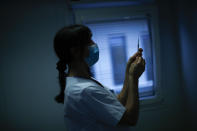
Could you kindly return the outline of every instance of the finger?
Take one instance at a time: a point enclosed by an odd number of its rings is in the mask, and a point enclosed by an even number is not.
[[[144,67],[146,63],[144,59],[142,57],[142,64]]]
[[[143,49],[141,48],[138,49],[139,52],[143,52]]]
[[[138,52],[137,52],[131,57],[130,58],[128,62],[128,66],[129,65],[136,60],[136,57],[139,57],[137,56],[142,57],[142,55],[143,49],[141,48],[139,48]]]
[[[139,56],[140,52],[139,51],[135,53],[132,57],[133,58],[137,58],[135,57]]]
[[[136,52],[131,58],[130,56],[129,63],[130,63],[134,61],[135,61],[136,57],[139,56],[140,52]]]
[[[137,51],[139,52],[138,56],[141,57],[142,57],[142,52]]]
[[[143,49],[141,48],[138,49],[139,55],[140,56],[142,56]]]
[[[144,59],[143,58],[143,63],[144,71],[146,67],[146,63]]]
[[[142,61],[142,57],[137,57],[138,59],[137,60],[137,64],[140,64]]]
[[[135,53],[132,57],[133,58],[137,58],[135,57],[140,56],[141,58],[143,50],[141,47],[138,51],[138,52]]]

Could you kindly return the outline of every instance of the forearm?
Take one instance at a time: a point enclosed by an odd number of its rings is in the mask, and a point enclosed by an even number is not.
[[[119,98],[123,98],[121,99],[120,99],[126,109],[126,110],[121,120],[120,119],[120,124],[132,125],[136,125],[137,122],[139,117],[139,100],[138,85],[138,81],[140,76],[141,76],[145,69],[145,60],[140,56],[134,56],[136,55],[132,56],[130,60],[129,59],[130,64],[127,64],[126,73],[127,71],[128,75],[125,79],[124,85],[122,90],[119,96]],[[133,59],[134,61],[131,60]]]
[[[138,85],[138,79],[133,78],[135,77],[129,76],[128,81],[128,94],[127,101],[125,106],[129,109],[132,109],[139,106],[139,100]]]
[[[127,101],[128,93],[128,83],[129,85],[128,80],[129,82],[128,78],[129,80],[128,73],[126,73],[124,82],[123,87],[121,91],[118,95],[117,97],[119,101],[120,101],[123,106],[125,106]]]
[[[128,95],[125,107],[129,113],[130,119],[133,122],[131,123],[136,123],[137,120],[139,115],[139,100],[138,85],[138,79],[136,79],[131,76],[129,76],[128,81]]]
[[[135,101],[135,103],[138,102],[139,104],[138,96],[139,98],[138,89],[138,82],[137,78],[136,81],[131,75],[130,77],[128,73],[126,73],[124,82],[123,87],[121,91],[117,97],[119,101],[120,101],[123,106],[127,106],[125,105],[129,102],[130,104],[131,99]],[[131,96],[128,96],[128,92],[129,94]],[[134,96],[133,93],[136,93]],[[132,98],[133,96],[134,98],[134,99]]]

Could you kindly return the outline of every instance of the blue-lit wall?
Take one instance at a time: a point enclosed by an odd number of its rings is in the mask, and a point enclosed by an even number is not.
[[[178,5],[178,10],[177,15],[178,19],[179,35],[179,40],[181,49],[181,53],[182,63],[181,62],[183,77],[183,87],[185,92],[187,96],[186,98],[187,100],[186,106],[188,107],[189,117],[188,119],[192,121],[189,122],[189,127],[194,128],[196,129],[197,119],[197,104],[196,106],[197,100],[197,80],[197,59],[196,61],[197,53],[197,7],[195,2],[187,1],[180,1]]]
[[[0,131],[65,131],[63,116],[63,105],[56,104],[53,98],[59,92],[59,87],[57,78],[56,63],[57,59],[53,51],[52,45],[54,36],[57,30],[64,26],[72,22],[71,12],[66,5],[65,0],[56,0],[34,1],[11,1],[7,2],[1,2],[0,7],[0,17],[1,15],[0,26],[0,75]],[[133,128],[133,131],[164,131],[168,130],[179,131],[186,130],[191,131],[196,130],[195,124],[197,109],[195,104],[197,99],[196,90],[196,70],[197,64],[195,59],[197,46],[196,45],[196,32],[197,24],[196,9],[189,3],[186,0],[173,2],[165,0],[159,0],[154,3],[158,6],[161,53],[160,51],[161,58],[162,80],[161,82],[164,100],[161,106],[153,107],[148,110],[140,112],[140,118],[137,126]],[[147,2],[153,2],[153,0],[141,0]]]

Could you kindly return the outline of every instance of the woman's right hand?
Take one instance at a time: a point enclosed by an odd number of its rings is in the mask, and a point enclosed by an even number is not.
[[[129,69],[132,62],[133,63],[136,59],[137,56],[142,56],[143,49],[141,48],[137,51],[139,52],[137,52],[132,56],[130,57],[127,63],[126,70],[126,77],[129,73]]]
[[[137,56],[135,60],[130,64],[129,71],[129,76],[131,76],[137,79],[139,79],[139,78],[145,70],[145,61],[142,56]]]

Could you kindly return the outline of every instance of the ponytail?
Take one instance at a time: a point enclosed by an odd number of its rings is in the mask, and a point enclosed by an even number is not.
[[[55,100],[56,102],[64,104],[64,92],[66,84],[66,78],[65,80],[66,74],[64,71],[66,70],[66,67],[67,69],[66,62],[65,61],[59,60],[57,63],[57,67],[56,68],[59,72],[59,80],[60,88],[60,92],[55,98]]]
[[[72,60],[71,48],[84,47],[91,41],[91,37],[92,35],[91,31],[87,26],[81,25],[69,25],[71,26],[66,26],[62,28],[55,34],[54,41],[54,50],[59,60],[57,63],[57,68],[56,68],[59,72],[59,77],[60,93],[54,98],[57,103],[65,104],[64,103],[64,92],[66,84],[66,79],[65,79],[67,75],[65,72],[65,71],[67,68],[67,64],[70,64]]]

